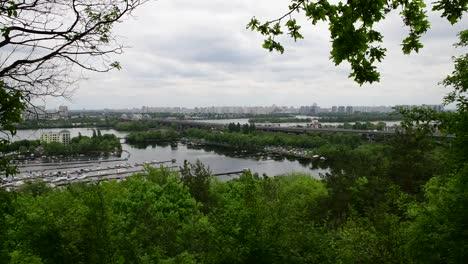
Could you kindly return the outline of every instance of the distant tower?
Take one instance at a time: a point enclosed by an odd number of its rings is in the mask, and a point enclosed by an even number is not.
[[[60,112],[58,113],[60,117],[65,119],[68,118],[69,114],[69,112],[67,111],[69,111],[67,106],[62,106],[64,105],[60,106],[59,105],[58,111]]]

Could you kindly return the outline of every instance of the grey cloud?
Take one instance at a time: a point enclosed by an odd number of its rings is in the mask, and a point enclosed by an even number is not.
[[[366,104],[371,105],[411,103],[439,103],[446,91],[436,84],[451,71],[450,56],[458,53],[452,46],[457,31],[467,23],[466,19],[453,27],[431,14],[432,27],[424,38],[425,48],[418,54],[407,56],[402,54],[400,44],[406,33],[398,14],[392,15],[378,27],[385,34],[384,45],[389,50],[386,59],[379,65],[382,75],[382,83],[360,86],[348,78],[349,66],[346,62],[336,67],[329,59],[331,47],[327,25],[321,23],[316,28],[302,18],[304,39],[294,42],[286,36],[277,39],[287,47],[284,55],[270,53],[261,47],[263,38],[256,33],[246,30],[245,25],[254,14],[261,19],[273,18],[285,11],[289,1],[249,0],[228,1],[220,0],[163,0],[151,1],[135,14],[136,18],[118,25],[116,29],[125,45],[131,46],[123,55],[117,58],[123,66],[123,70],[106,74],[88,74],[89,80],[80,83],[80,88],[73,100],[72,108],[137,107],[142,105],[189,106],[216,105],[256,105],[281,104],[290,105],[318,103],[322,105],[343,104]]]

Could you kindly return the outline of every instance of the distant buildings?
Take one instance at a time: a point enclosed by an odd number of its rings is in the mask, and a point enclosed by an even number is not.
[[[47,120],[45,119],[51,120],[68,119],[70,116],[68,107],[63,105],[56,109],[52,109],[46,110],[46,106],[33,106],[26,109],[22,114],[22,118],[25,120]]]
[[[56,142],[64,144],[69,144],[71,139],[70,134],[71,133],[67,130],[62,130],[59,132],[54,132],[42,133],[40,138],[41,142],[49,143],[54,142]]]
[[[342,114],[365,113],[390,113],[395,111],[393,106],[333,106],[330,108],[324,108],[319,106],[315,103],[312,104],[298,107],[290,106],[279,106],[275,105],[267,106],[221,106],[199,107],[190,108],[180,107],[154,107],[144,106],[140,108],[125,109],[107,110],[110,112],[116,112],[129,114],[160,113],[184,114],[188,115],[197,114],[218,114],[222,115],[229,114],[252,114],[254,115],[284,113],[285,114],[313,115],[321,113],[338,113]],[[443,107],[439,105],[422,105],[438,111],[443,111]],[[407,106],[411,108],[415,106]]]
[[[84,117],[102,117],[108,115],[116,115],[122,120],[129,121],[148,120],[152,119],[152,113],[164,113],[181,115],[190,118],[194,116],[201,116],[208,114],[212,117],[218,115],[222,117],[248,114],[253,115],[285,114],[300,115],[316,115],[322,113],[335,113],[342,114],[365,113],[390,113],[395,111],[393,106],[333,106],[329,108],[321,107],[314,103],[310,105],[298,106],[279,106],[275,105],[267,106],[217,106],[188,108],[182,107],[156,107],[144,106],[140,108],[123,109],[85,110],[80,111],[74,110],[69,110],[67,106],[60,106],[58,109],[46,110],[44,106],[37,106],[29,109],[23,113],[23,118],[27,120],[32,119],[39,120],[43,119],[54,120]],[[445,110],[442,105],[423,105],[417,107],[426,107],[438,112]],[[405,109],[413,109],[416,105],[399,105]]]
[[[47,118],[47,113],[45,107],[46,106],[33,106],[29,107],[22,112],[22,118],[25,120],[42,120]]]
[[[437,112],[441,112],[444,111],[444,107],[441,105],[428,105],[426,106]],[[423,106],[425,106],[424,104]]]
[[[134,121],[147,120],[151,120],[151,116],[148,114],[122,114],[120,117],[121,120],[126,121]]]
[[[321,128],[321,123],[320,125],[319,120],[312,120],[312,122],[308,124],[307,123],[307,127],[317,129]]]
[[[353,106],[354,112],[365,113],[389,113],[394,112],[394,111],[393,107],[389,106]]]
[[[68,119],[69,115],[69,113],[68,108],[69,107],[61,105],[63,106],[59,106],[58,110],[58,114],[60,118],[64,119]]]
[[[394,111],[393,108],[394,107],[384,106],[337,106],[333,106],[330,110],[331,113],[344,113],[348,114],[359,113],[389,113]]]
[[[419,107],[431,109],[437,112],[441,112],[444,111],[444,107],[441,105],[426,105],[424,104],[420,106],[416,105],[398,105],[394,107],[399,108],[401,108],[406,110],[410,110],[414,108]]]

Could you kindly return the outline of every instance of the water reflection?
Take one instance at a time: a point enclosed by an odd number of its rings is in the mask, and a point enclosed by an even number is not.
[[[327,164],[322,162],[270,154],[259,151],[235,150],[229,148],[213,146],[198,146],[179,143],[164,142],[157,144],[143,144],[135,145],[123,144],[122,147],[124,151],[122,158],[129,156],[128,163],[140,163],[146,161],[165,161],[174,159],[178,162],[173,166],[181,166],[184,160],[191,162],[199,160],[209,167],[213,173],[220,173],[238,171],[246,168],[261,175],[265,174],[271,176],[296,172],[300,172],[309,174],[317,178],[329,171]],[[20,130],[13,140],[27,139],[31,140],[39,138],[42,132],[57,131],[61,129],[44,129],[40,130]],[[88,136],[92,135],[92,129],[82,128],[69,129],[72,137],[78,136],[79,133]],[[124,132],[120,132],[112,130],[100,130],[103,134],[107,133],[114,134],[122,139],[128,134]],[[228,176],[222,176],[221,179],[232,179]],[[107,165],[115,165],[111,163]]]
[[[180,143],[174,144],[164,142],[141,145],[143,144],[133,145],[125,145],[124,149],[128,150],[131,154],[131,160],[138,160],[142,157],[160,160],[176,159],[179,167],[185,159],[190,162],[194,162],[198,159],[211,168],[211,172],[218,173],[236,171],[246,168],[261,175],[265,174],[270,176],[295,172],[301,172],[310,174],[317,178],[322,174],[328,172],[328,165],[324,162],[301,158],[287,157],[275,154],[271,154],[260,151],[236,150],[224,147],[205,145],[193,145]]]

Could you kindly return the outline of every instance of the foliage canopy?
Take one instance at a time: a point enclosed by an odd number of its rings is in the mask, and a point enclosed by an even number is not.
[[[332,43],[331,58],[335,65],[338,65],[347,60],[351,66],[350,76],[359,84],[372,83],[380,80],[380,75],[375,64],[384,59],[387,50],[382,46],[383,36],[376,28],[377,24],[386,18],[390,12],[399,12],[404,24],[410,30],[407,36],[402,42],[402,49],[405,54],[419,51],[423,46],[420,40],[430,27],[427,16],[426,5],[423,0],[371,0],[341,1],[315,0],[292,0],[288,12],[279,18],[265,22],[261,22],[255,17],[248,23],[247,28],[258,32],[266,37],[263,47],[271,51],[285,52],[282,44],[276,40],[277,36],[282,35],[285,27],[288,34],[296,41],[304,37],[300,32],[301,27],[293,16],[294,12],[301,13],[315,25],[320,21],[328,23]],[[432,11],[442,11],[441,16],[445,18],[452,24],[460,20],[468,8],[468,0],[441,0],[433,2]]]

